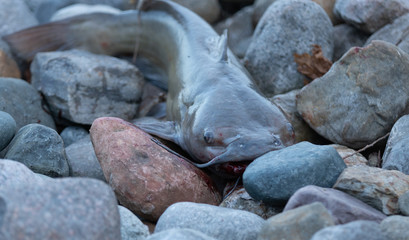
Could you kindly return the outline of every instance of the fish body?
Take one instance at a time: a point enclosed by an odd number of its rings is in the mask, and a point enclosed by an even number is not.
[[[101,54],[115,55],[123,53],[132,53],[137,45],[138,55],[154,63],[168,78],[167,121],[163,122],[139,124],[138,126],[147,132],[176,143],[189,153],[196,162],[198,167],[206,167],[221,163],[250,161],[267,152],[283,148],[294,143],[294,133],[291,125],[280,110],[261,95],[249,74],[227,47],[226,34],[219,36],[205,21],[189,10],[175,3],[164,1],[151,1],[140,11],[126,11],[119,14],[98,14],[84,15],[28,29],[5,37],[17,54],[26,59],[32,58],[36,52],[60,49],[78,48]]]

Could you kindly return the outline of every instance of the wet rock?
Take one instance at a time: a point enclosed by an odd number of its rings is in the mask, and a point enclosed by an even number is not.
[[[56,131],[48,127],[38,124],[28,124],[19,130],[9,145],[8,150],[6,153],[5,158],[21,162],[33,171],[39,173],[52,177],[65,177],[69,176],[69,168],[66,157],[63,141]]]
[[[403,15],[409,11],[409,2],[405,0],[337,0],[333,10],[335,14],[346,22],[366,32],[370,33],[374,33],[385,25],[392,22],[395,19]]]
[[[107,5],[103,5],[99,4],[95,5],[82,4],[78,3],[80,4],[74,4],[61,9],[54,13],[51,18],[50,21],[57,21],[71,17],[83,14],[100,13],[118,14],[122,11],[118,9],[111,7]]]
[[[409,100],[409,78],[401,77],[409,74],[409,56],[394,45],[381,41],[374,41],[365,48],[352,48],[337,62],[331,68],[323,77],[316,79],[302,89],[297,98],[297,109],[307,123],[322,136],[333,142],[356,149],[361,148],[373,142],[387,133],[398,118],[405,114]]]
[[[44,95],[54,115],[61,117],[80,124],[91,124],[95,118],[106,116],[114,116],[129,120],[133,119],[137,115],[138,102],[141,96],[144,81],[142,75],[137,68],[125,61],[109,56],[99,55],[77,50],[69,50],[71,51],[41,53],[37,54],[31,66],[32,78],[32,85]]]
[[[371,41],[376,40],[382,40],[394,44],[407,53],[409,53],[409,37],[408,33],[409,29],[409,13],[394,20],[393,23],[388,24],[383,27],[370,36],[366,43],[367,46]]]
[[[409,191],[407,191],[407,192],[400,196],[398,201],[398,205],[400,210],[403,215],[408,216],[409,216]]]
[[[312,45],[315,44],[321,46],[324,56],[329,59],[332,59],[333,51],[333,29],[332,24],[325,12],[320,6],[309,0],[278,0],[269,7],[256,27],[252,40],[248,48],[244,58],[244,64],[254,78],[256,83],[265,95],[269,97],[303,87],[305,77],[297,71],[297,66],[293,54],[311,53]]]
[[[17,64],[14,60],[14,59],[8,56],[4,51],[0,50],[0,77],[19,78],[21,78],[21,74]]]
[[[0,109],[5,112],[9,113],[15,120],[17,125],[17,129],[19,129],[23,126],[32,123],[37,123],[42,124],[51,128],[55,129],[55,124],[52,118],[44,109],[42,105],[42,98],[40,94],[28,83],[24,81],[19,79],[9,78],[0,78]]]
[[[69,126],[65,128],[64,129],[60,134],[60,135],[64,142],[65,147],[67,147],[73,143],[84,138],[85,137],[89,136],[89,132],[83,128],[81,127],[71,126]]]
[[[24,0],[2,0],[0,3],[0,18],[2,22],[0,26],[0,36],[6,35],[38,24],[38,22],[34,15],[27,6]]]
[[[121,239],[124,240],[144,240],[149,236],[149,232],[148,227],[141,222],[138,217],[134,215],[131,211],[124,207],[120,206],[118,206],[120,218],[121,226]]]
[[[391,216],[385,219],[381,222],[380,227],[384,234],[389,238],[386,239],[399,240],[405,240],[409,239],[409,217],[400,216],[394,215],[396,216]]]
[[[257,240],[277,240],[281,239],[304,240],[309,240],[313,234],[323,228],[334,225],[332,218],[330,214],[321,203],[314,203],[287,211],[272,217],[267,220],[259,234]]]
[[[5,112],[1,111],[0,112],[0,151],[7,147],[8,143],[9,144],[16,132],[16,123],[13,117],[9,114]]]
[[[220,197],[213,187],[210,178],[200,170],[184,160],[170,153],[152,141],[152,137],[133,125],[118,118],[100,118],[95,120],[90,129],[91,137],[95,150],[96,155],[100,163],[106,178],[109,183],[114,190],[120,203],[132,211],[137,215],[151,221],[156,221],[166,208],[175,202],[186,201],[207,203],[217,205],[220,201]]]
[[[284,209],[286,211],[315,202],[321,202],[331,214],[335,224],[343,224],[358,220],[366,220],[380,222],[387,216],[361,201],[343,192],[330,188],[323,188],[311,185],[300,189],[292,195]]]
[[[355,221],[344,225],[340,225],[328,227],[321,230],[314,234],[311,240],[321,240],[325,239],[338,240],[346,240],[344,239],[353,240],[360,240],[364,239],[379,240],[385,240],[389,239],[379,228],[379,224],[375,222],[370,221],[366,221],[360,220],[362,221]]]
[[[378,168],[365,166],[355,166],[346,168],[339,178],[334,186],[334,188],[347,193],[366,203],[388,215],[399,213],[398,198],[409,190],[409,176],[394,170],[386,170]]]
[[[67,159],[68,164],[70,169],[70,176],[77,177],[86,177],[98,179],[104,181],[106,181],[101,167],[99,162],[95,154],[93,146],[89,136],[88,136],[76,142],[65,148]]]
[[[342,57],[345,53],[353,47],[360,47],[364,46],[365,43],[369,36],[369,35],[358,29],[348,24],[340,24],[335,26],[334,27],[334,53],[333,60],[336,61]]]
[[[332,144],[331,146],[335,148],[348,167],[358,165],[368,165],[368,161],[362,154],[358,153],[354,150],[344,146],[336,144]],[[350,155],[353,154],[352,156]],[[346,157],[345,159],[343,158]]]
[[[146,240],[172,240],[176,239],[191,240],[216,240],[216,239],[206,235],[202,232],[191,229],[185,228],[174,228],[168,230],[155,233],[148,237]]]
[[[254,29],[252,21],[252,17],[254,9],[254,6],[249,6],[242,9],[236,13],[231,17],[219,23],[215,26],[215,30],[220,34],[223,34],[224,29],[228,29],[228,44],[233,53],[240,58],[244,57],[244,56],[249,45],[253,34]]]
[[[199,1],[191,0],[171,0],[189,9],[194,12],[200,16],[205,20],[210,23],[212,23],[216,21],[219,17],[221,12],[221,8],[218,1],[216,0],[203,0]]]
[[[282,212],[282,208],[277,208],[267,205],[260,201],[253,199],[246,191],[243,187],[234,190],[228,197],[227,196],[219,206],[222,207],[230,208],[234,209],[243,210],[253,213],[265,219],[269,218],[281,212]]]
[[[405,115],[398,119],[398,120],[393,126],[389,137],[387,143],[384,153],[382,157],[383,162],[382,163],[382,168],[389,170],[397,170],[409,175],[409,148],[408,144],[409,140],[409,115]]]
[[[306,122],[302,118],[298,112],[296,106],[296,97],[300,90],[297,89],[284,94],[275,95],[274,97],[270,98],[271,102],[280,108],[292,125],[294,129],[296,142],[308,141],[314,143],[321,143],[324,141],[321,136],[317,134],[314,130],[312,130]]]
[[[0,160],[0,217],[2,225],[0,229],[0,239],[29,239],[33,240],[52,239],[120,239],[120,222],[116,200],[111,188],[101,181],[83,178],[71,178],[55,179],[38,177],[24,165],[14,161],[6,160]]]
[[[172,205],[162,214],[158,221],[155,229],[155,233],[160,232],[174,228],[187,228],[199,231],[216,239],[234,240],[255,239],[262,226],[265,221],[260,217],[252,213],[245,211],[219,207],[206,204],[202,204],[187,202],[180,202]]]
[[[243,175],[243,180],[244,186],[247,191],[254,199],[263,201],[268,204],[277,205],[284,203],[289,199],[294,192],[303,187],[309,185],[315,185],[323,187],[332,187],[343,170],[346,166],[342,159],[333,147],[316,145],[306,142],[302,142],[280,150],[270,152],[256,159],[248,166]]]

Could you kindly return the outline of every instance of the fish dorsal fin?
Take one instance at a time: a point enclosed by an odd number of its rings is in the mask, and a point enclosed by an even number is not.
[[[229,30],[225,29],[219,39],[218,45],[219,53],[219,61],[223,62],[227,62],[228,60],[227,49],[228,51],[228,31]]]

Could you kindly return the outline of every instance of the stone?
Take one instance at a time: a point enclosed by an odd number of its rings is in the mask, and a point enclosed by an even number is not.
[[[321,203],[316,203],[318,202],[287,211],[270,218],[266,221],[258,236],[257,240],[279,240],[283,239],[300,240],[309,240],[313,234],[323,228],[334,225],[331,215]]]
[[[383,156],[382,159],[383,159],[382,166],[383,169],[392,170],[397,170],[408,175],[409,175],[409,156],[408,149],[409,135],[406,136],[406,137],[397,142],[393,144],[388,144],[388,148],[386,149],[389,151],[385,151]]]
[[[83,14],[100,13],[117,14],[121,12],[119,9],[111,7],[111,6],[99,4],[93,5],[83,4],[79,3],[77,4],[73,4],[58,10],[52,15],[50,21],[57,21]]]
[[[155,229],[155,233],[160,232],[174,228],[187,228],[199,231],[207,235],[216,239],[233,240],[255,239],[262,226],[265,221],[260,217],[250,212],[232,209],[197,203],[187,202],[179,202],[170,206],[161,216],[158,221]]]
[[[175,202],[186,201],[207,203],[215,205],[220,203],[220,195],[213,186],[211,179],[203,172],[184,160],[172,154],[152,141],[152,137],[132,124],[117,118],[97,118],[91,126],[90,132],[96,155],[104,173],[106,179],[115,192],[120,204],[129,209],[137,215],[151,221],[156,221],[166,208]]]
[[[368,39],[369,35],[354,27],[348,24],[341,24],[334,26],[334,50],[333,61],[337,61],[349,50],[354,47],[360,47],[364,46],[367,39]]]
[[[297,65],[294,59],[294,54],[311,53],[312,45],[316,44],[320,46],[325,57],[331,60],[333,53],[333,27],[331,22],[324,10],[317,4],[309,0],[279,0],[271,4],[266,11],[256,28],[251,42],[244,57],[244,64],[252,76],[262,92],[268,97],[303,87],[305,76],[297,71]]]
[[[404,15],[405,13],[409,12],[409,2],[406,0],[337,0],[334,7],[334,11],[335,15],[342,19],[347,23],[352,25],[368,33],[373,33],[400,16]]]
[[[375,222],[362,220],[358,221],[351,222],[347,224],[328,227],[321,230],[314,234],[311,240],[321,240],[325,239],[338,240],[346,240],[344,239],[353,240],[360,240],[364,239],[379,240],[385,240],[389,239],[379,228],[379,224]]]
[[[34,15],[27,6],[24,0],[2,0],[0,3],[0,18],[2,22],[0,26],[0,37],[5,35],[10,34],[15,32],[38,24],[38,22]]]
[[[70,171],[70,176],[75,177],[86,177],[98,179],[102,181],[106,181],[106,180],[99,162],[97,158],[91,141],[89,136],[88,136],[72,144],[65,148],[66,156]]]
[[[389,238],[386,239],[401,240],[405,240],[409,239],[409,217],[394,215],[396,216],[391,216],[385,219],[380,223],[380,227],[384,234]]]
[[[301,116],[298,112],[296,106],[296,97],[300,90],[296,89],[284,94],[275,95],[274,97],[270,98],[270,101],[278,107],[280,108],[292,125],[295,133],[295,142],[299,142],[306,141],[318,144],[324,142],[323,138],[310,128],[308,124],[303,120]]]
[[[263,219],[267,219],[281,212],[282,212],[282,208],[278,208],[267,205],[260,201],[258,201],[252,198],[243,187],[240,187],[235,190],[228,196],[227,196],[219,206],[222,207],[235,209],[247,211],[255,214],[263,218]]]
[[[301,142],[283,149],[269,152],[251,162],[243,174],[243,184],[249,195],[256,199],[272,205],[279,205],[284,203],[299,189],[308,185],[315,185],[323,187],[332,187],[341,173],[346,167],[345,163],[334,148],[330,146],[322,146],[316,145],[306,142]]]
[[[7,146],[15,135],[17,129],[15,120],[14,119],[11,115],[5,112],[1,111],[0,112],[0,151],[7,147]]]
[[[69,176],[69,168],[66,157],[63,141],[56,131],[48,127],[38,124],[28,124],[19,130],[9,145],[5,158],[21,162],[33,171],[39,173],[52,177],[65,177]]]
[[[250,43],[254,30],[252,19],[254,8],[253,6],[248,6],[243,8],[236,13],[231,17],[219,23],[214,27],[217,33],[222,34],[225,29],[229,30],[228,31],[228,46],[237,57],[243,58]]]
[[[371,35],[364,45],[370,44],[374,40],[382,40],[394,44],[407,53],[409,53],[409,37],[407,33],[409,30],[409,13],[406,14],[396,19],[391,23],[386,25]]]
[[[119,205],[118,207],[119,211],[121,226],[121,239],[124,240],[145,240],[149,235],[150,234],[147,226],[142,223],[137,216],[134,215],[131,211],[124,207]]]
[[[399,213],[398,199],[402,195],[409,190],[409,176],[395,170],[386,170],[378,168],[360,165],[361,166],[347,167],[339,177],[334,187],[335,189],[343,191],[377,209],[381,211],[386,215],[397,214]]]
[[[82,178],[69,178],[55,179],[38,177],[24,165],[15,161],[5,160],[0,160],[0,216],[1,222],[0,239],[28,239],[32,240],[53,239],[96,239],[120,239],[120,220],[115,196],[111,188],[106,184],[97,180]]]
[[[362,154],[358,153],[356,153],[356,151],[345,146],[335,144],[330,145],[335,148],[340,156],[342,157],[345,163],[348,167],[358,165],[368,165],[368,161]],[[353,154],[352,156],[350,155]],[[343,158],[346,157],[345,159]]]
[[[32,123],[38,123],[49,127],[55,129],[55,125],[54,121],[50,115],[44,110],[42,103],[42,98],[40,94],[28,83],[23,80],[19,79],[9,78],[0,78],[0,110],[9,113],[15,120],[17,125],[17,129],[19,129],[23,126]]]
[[[407,191],[407,192],[400,196],[398,201],[398,205],[400,210],[403,215],[408,216],[409,216],[409,191]]]
[[[405,139],[409,137],[409,115],[405,115],[401,117],[400,117],[394,124],[390,132],[385,148],[384,153],[382,157],[384,165],[388,163],[388,160],[393,161],[389,156],[393,151],[394,153],[395,144],[396,146],[399,142],[403,142],[408,141]],[[392,169],[395,170],[399,170],[397,169]]]
[[[65,128],[64,129],[60,134],[60,135],[64,142],[65,147],[67,147],[73,143],[84,138],[88,136],[89,138],[89,132],[83,128],[81,127],[73,126],[69,126]]]
[[[329,71],[324,76],[316,79],[301,90],[297,98],[297,109],[305,121],[317,132],[322,136],[335,143],[350,147],[355,149],[359,149],[373,142],[388,133],[397,119],[407,111],[409,100],[409,78],[401,77],[409,74],[409,55],[390,43],[379,41],[374,41],[365,48],[352,48],[338,61],[334,63]]]
[[[109,56],[93,54],[88,52],[77,50],[71,50],[69,51],[40,53],[36,55],[31,65],[32,79],[32,85],[45,96],[45,98],[48,103],[53,114],[79,124],[91,124],[95,118],[106,116],[114,116],[129,120],[133,119],[137,113],[138,103],[141,97],[144,80],[142,75],[136,67],[126,61]]]
[[[0,51],[0,77],[17,78],[21,78],[21,74],[17,64],[14,60],[14,59],[10,57],[7,53],[1,50]]]
[[[184,240],[217,240],[198,231],[192,229],[184,228],[173,228],[175,229],[171,229],[164,231],[162,231],[151,235],[145,240],[173,240],[177,239]]]
[[[216,0],[203,0],[199,1],[185,0],[171,0],[189,9],[197,14],[205,20],[210,23],[212,23],[219,19],[221,12],[221,8],[219,2]]]
[[[293,209],[315,202],[321,202],[331,214],[335,224],[343,224],[359,220],[363,220],[374,221],[380,223],[386,216],[386,215],[363,202],[345,193],[335,189],[329,188],[323,188],[316,186],[310,185],[300,189],[291,196],[284,209],[284,212]]]

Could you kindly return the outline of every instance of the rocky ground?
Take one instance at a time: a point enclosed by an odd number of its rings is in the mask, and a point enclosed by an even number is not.
[[[247,168],[237,185],[235,179],[224,180],[208,171],[200,170],[152,141],[152,137],[132,124],[147,116],[163,119],[166,93],[145,80],[141,71],[126,59],[92,54],[81,50],[58,51],[37,54],[30,64],[14,56],[7,43],[0,39],[0,239],[267,239],[409,239],[409,153],[409,80],[409,2],[405,0],[208,0],[204,1],[174,0],[199,14],[220,33],[228,27],[230,48],[242,61],[265,96],[280,108],[292,123],[296,133],[296,144],[281,150],[270,152],[254,160]],[[92,10],[118,11],[133,8],[131,0],[1,0],[0,5],[0,36],[76,13],[92,11],[72,4],[105,4]],[[319,78],[312,79],[300,73],[294,55],[311,54],[313,44],[320,46],[320,57],[334,63],[329,71]]]

